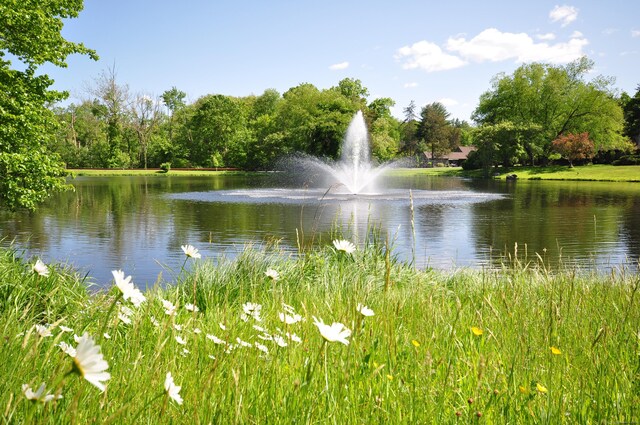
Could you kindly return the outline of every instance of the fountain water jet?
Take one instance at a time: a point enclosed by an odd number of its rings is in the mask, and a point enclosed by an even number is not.
[[[386,166],[375,167],[371,164],[368,134],[365,121],[362,112],[358,111],[352,119],[345,134],[340,161],[333,163],[328,163],[313,157],[303,158],[306,164],[325,172],[325,176],[333,177],[333,181],[329,182],[332,189],[339,193],[345,190],[350,194],[369,194],[373,192],[376,178],[385,170]]]

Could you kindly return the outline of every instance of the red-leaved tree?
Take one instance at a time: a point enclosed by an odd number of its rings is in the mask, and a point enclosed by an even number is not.
[[[589,133],[586,132],[577,134],[570,133],[559,137],[552,142],[553,149],[563,157],[569,161],[570,167],[573,167],[573,162],[575,161],[592,158],[595,154],[595,147],[593,142],[589,138]]]

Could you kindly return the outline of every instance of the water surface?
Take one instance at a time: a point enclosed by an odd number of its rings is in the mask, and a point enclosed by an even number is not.
[[[65,262],[77,267],[100,286],[111,281],[111,270],[122,268],[139,286],[152,285],[160,273],[168,280],[185,262],[180,245],[193,244],[206,257],[233,257],[243,250],[246,244],[276,243],[285,251],[297,254],[299,244],[329,244],[338,230],[347,238],[364,241],[373,227],[390,240],[399,259],[414,263],[419,267],[484,267],[499,264],[503,255],[514,255],[516,243],[519,258],[534,260],[537,252],[552,267],[561,262],[587,268],[605,269],[639,259],[640,253],[640,183],[517,181],[480,181],[429,176],[387,177],[377,193],[365,196],[354,196],[318,189],[288,187],[273,175],[227,176],[193,177],[164,175],[155,177],[82,177],[70,180],[76,191],[58,194],[36,212],[12,214],[0,211],[0,236],[5,247],[11,243],[46,262]]]

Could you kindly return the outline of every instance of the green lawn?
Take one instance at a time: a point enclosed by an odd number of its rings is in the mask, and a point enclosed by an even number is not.
[[[514,167],[507,170],[498,169],[498,175],[494,178],[505,179],[507,175],[515,173],[520,179],[541,180],[575,180],[640,182],[640,166],[587,165],[570,168],[566,166],[531,167]],[[157,169],[68,169],[68,174],[73,176],[205,176],[223,174],[250,174],[255,172],[235,171],[219,171],[194,169],[190,170],[172,170],[165,174]],[[481,170],[465,171],[460,167],[438,167],[434,168],[402,168],[392,169],[386,172],[393,175],[426,175],[459,177],[482,178]]]
[[[513,167],[507,170],[497,169],[497,174],[494,178],[505,179],[508,174],[516,174],[519,179],[540,180],[572,180],[577,181],[581,180],[594,181],[615,181],[640,182],[640,166],[585,165],[587,166],[577,166],[572,168],[565,166],[529,167]],[[470,177],[481,177],[482,173],[478,170],[470,171],[465,171],[460,167],[443,167],[441,168],[399,169],[390,170],[389,173],[400,175],[416,175],[414,174],[441,176]]]
[[[74,169],[67,169],[68,175],[73,176],[152,176],[156,177],[175,176],[207,176],[225,174],[244,174],[249,173],[244,171],[229,171],[223,170],[219,171],[206,169],[171,170],[167,173],[163,172],[158,169]]]

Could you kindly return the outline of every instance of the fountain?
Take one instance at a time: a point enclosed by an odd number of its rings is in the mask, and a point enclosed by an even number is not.
[[[344,137],[340,159],[336,161],[325,160],[308,155],[297,155],[283,159],[278,167],[282,172],[275,174],[269,181],[275,185],[270,188],[258,187],[244,189],[216,190],[204,192],[191,192],[172,194],[170,199],[209,202],[264,204],[268,203],[289,204],[331,204],[339,209],[347,221],[357,209],[367,218],[371,207],[380,207],[384,205],[407,206],[412,202],[417,206],[431,204],[463,204],[479,202],[495,199],[497,195],[464,190],[431,190],[423,188],[408,190],[412,187],[390,188],[388,182],[381,179],[383,172],[402,162],[385,163],[377,166],[371,162],[367,127],[362,112],[358,111],[351,120]],[[461,186],[455,183],[456,188]]]
[[[350,122],[346,132],[340,160],[334,164],[325,162],[313,157],[304,158],[303,162],[324,172],[335,181],[329,187],[339,193],[344,192],[355,195],[373,193],[375,180],[387,166],[373,167],[370,160],[368,134],[365,121],[362,112],[358,111]]]

